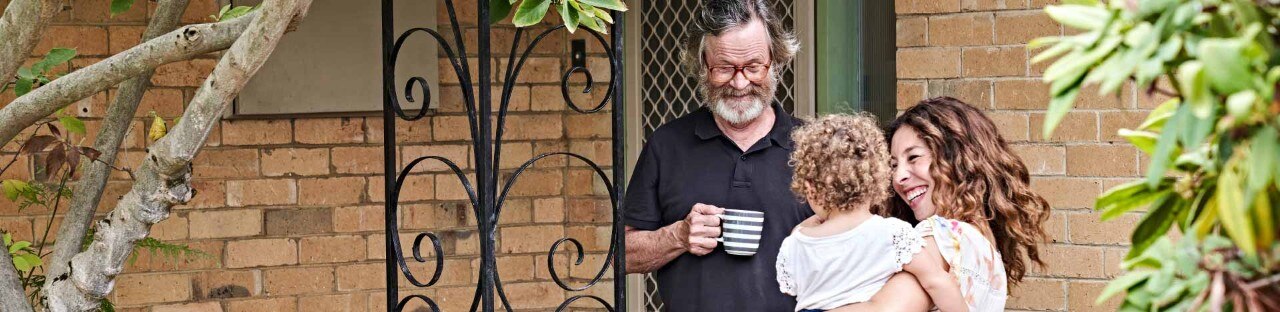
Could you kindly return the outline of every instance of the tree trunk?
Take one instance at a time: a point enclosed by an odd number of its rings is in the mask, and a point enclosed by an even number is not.
[[[17,271],[7,250],[2,250],[0,253],[0,311],[7,312],[26,312],[33,311],[25,296],[25,291],[20,282],[19,272]]]
[[[0,68],[0,85],[8,83],[13,79],[18,68],[26,61],[32,50],[42,37],[43,31],[57,13],[63,9],[63,0],[13,0],[6,8],[3,15],[0,19],[0,44]]]
[[[104,297],[112,290],[115,275],[122,271],[124,263],[133,249],[135,242],[147,236],[152,225],[167,218],[171,206],[187,202],[192,196],[190,185],[190,162],[205,142],[211,130],[218,124],[227,105],[266,60],[291,22],[309,7],[310,0],[266,0],[258,10],[258,15],[250,26],[223,56],[214,70],[197,91],[179,123],[164,137],[153,144],[137,173],[137,180],[131,189],[103,221],[98,222],[95,238],[86,251],[76,254],[71,261],[69,272],[48,278],[46,306],[52,311],[88,311],[96,308],[100,299]]]
[[[255,12],[235,19],[216,23],[189,25],[137,46],[89,66],[72,72],[22,96],[0,109],[0,146],[9,143],[20,131],[71,103],[107,89],[131,78],[136,77],[167,63],[190,59],[199,55],[225,49],[230,46],[259,14]]]
[[[99,133],[93,147],[102,153],[99,157],[100,162],[82,161],[81,178],[76,185],[69,210],[62,222],[56,237],[63,238],[73,238],[84,237],[92,221],[110,173],[112,169],[109,164],[114,164],[121,142],[130,129],[130,123],[147,88],[150,79],[154,71],[148,71],[142,75],[129,80],[120,85],[104,119]],[[145,32],[142,40],[146,42],[177,27],[179,21],[189,2],[188,0],[165,0],[160,3]],[[57,239],[54,245],[45,275],[56,276],[66,272],[68,260],[81,249],[80,239]]]

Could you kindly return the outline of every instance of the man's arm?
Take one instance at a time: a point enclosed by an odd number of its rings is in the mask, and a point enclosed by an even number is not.
[[[682,221],[651,231],[639,230],[627,225],[625,229],[625,248],[627,273],[649,273],[657,270],[688,250],[687,244],[679,238],[680,226],[687,232],[687,224]]]
[[[647,273],[655,271],[686,252],[700,256],[708,254],[715,249],[718,244],[716,238],[721,234],[720,220],[717,214],[723,213],[723,208],[698,203],[694,205],[686,218],[652,231],[640,230],[626,225],[625,240],[626,265],[628,273]]]

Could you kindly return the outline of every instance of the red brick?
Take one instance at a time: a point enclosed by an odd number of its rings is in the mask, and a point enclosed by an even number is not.
[[[1098,118],[1097,113],[1091,112],[1069,112],[1062,120],[1047,141],[1054,142],[1072,141],[1081,142],[1094,142],[1098,141]],[[1038,113],[1033,113],[1030,118],[1031,130],[1031,139],[1037,141],[1045,141],[1043,134],[1044,132],[1044,114]]]
[[[981,11],[998,10],[1021,9],[1027,8],[1027,4],[1025,1],[1017,0],[962,0],[961,6],[964,11]]]
[[[238,301],[230,301],[226,303],[227,307],[226,312],[236,312],[267,311],[297,311],[297,302],[295,297],[284,297],[278,298],[259,299]]]
[[[552,139],[560,139],[564,135],[561,115],[557,114],[545,114],[541,115],[516,115],[508,116],[506,128],[510,130],[505,135],[505,139],[512,140],[529,140]],[[512,129],[520,129],[518,132]]]
[[[298,191],[295,180],[254,180],[232,181],[227,181],[227,204],[234,207],[258,205],[276,205],[293,204],[298,202]]]
[[[924,99],[925,95],[925,85],[924,81],[906,81],[901,80],[897,81],[896,109],[903,110],[915,105],[919,101]]]
[[[210,16],[215,15],[218,11],[220,2],[216,0],[191,0],[183,14],[181,21],[183,23],[202,23],[213,22],[213,20]],[[153,9],[156,4],[153,3]]]
[[[562,172],[558,170],[526,170],[517,179],[509,193],[509,196],[527,196],[544,195],[548,196],[561,194],[564,185]],[[501,181],[507,181],[507,175],[504,175]]]
[[[991,82],[986,80],[961,79],[957,80],[938,80],[930,81],[928,85],[928,91],[929,97],[948,96],[956,98],[972,106],[982,109],[990,107],[991,99]]]
[[[403,216],[402,229],[440,229],[456,227],[465,224],[466,216],[469,212],[460,205],[448,204],[429,203],[425,204],[404,205],[401,211]]]
[[[524,227],[510,227],[500,229],[500,236],[499,245],[502,253],[526,253],[543,252],[557,240],[563,236],[563,231],[561,227],[557,226],[526,226]]]
[[[557,287],[554,283],[548,282],[539,282],[537,283],[513,283],[504,285],[504,289],[509,299],[513,304],[520,303],[521,307],[549,309],[557,307],[565,298],[564,292]]]
[[[309,237],[301,239],[300,244],[301,248],[300,259],[301,264],[323,263],[350,262],[364,260],[364,253],[358,252],[353,253],[352,250],[365,250],[365,239],[360,236],[331,236],[329,237]]]
[[[217,61],[212,59],[191,59],[193,60],[181,61],[162,65],[156,69],[151,81],[155,86],[184,87],[199,87],[206,79],[216,66]]]
[[[273,177],[280,176],[306,176],[323,175],[329,173],[329,150],[322,148],[281,148],[277,149],[262,149],[262,175]]]
[[[403,144],[406,143],[425,143],[432,142],[432,130],[431,125],[433,121],[445,116],[440,116],[414,121],[406,121],[397,119],[395,128],[396,134],[396,142]],[[382,119],[368,118],[365,120],[366,128],[366,142],[380,144],[384,144],[383,125]]]
[[[108,26],[109,44],[109,49],[111,54],[116,54],[133,47],[140,43],[145,30],[145,26]]]
[[[513,169],[518,168],[533,157],[532,150],[532,144],[525,142],[509,142],[502,145],[502,152],[499,161],[500,168],[505,169]]]
[[[470,198],[466,191],[456,175],[452,174],[440,174],[435,175],[436,199],[443,200],[465,200]],[[475,186],[474,184],[476,180],[474,174],[466,175],[468,181],[471,181],[473,190]]]
[[[929,17],[929,45],[934,46],[964,46],[987,45],[992,43],[993,32],[992,28],[993,22],[991,13],[975,13],[973,14],[966,14],[935,16]]]
[[[298,209],[295,208],[291,209],[276,209],[267,211],[265,216],[266,220],[266,227],[267,235],[275,236],[280,235],[302,235],[328,233],[333,232],[333,215],[329,208],[316,208]]]
[[[227,258],[224,264],[229,268],[237,268],[271,266],[289,265],[298,264],[298,254],[297,245],[292,239],[257,239],[255,240],[231,241],[226,248]]]
[[[334,287],[334,276],[332,267],[316,267],[312,268],[290,268],[264,271],[265,294],[269,296],[282,296],[304,294],[314,294],[331,292]]]
[[[612,121],[607,114],[572,114],[567,117],[566,124],[567,136],[572,139],[586,138],[595,139],[612,137]]]
[[[1035,38],[1049,36],[1062,35],[1061,26],[1047,16],[1047,14],[1041,11],[1031,11],[1025,12],[995,13],[995,44],[1024,44]]]
[[[1029,141],[1029,115],[1025,113],[1013,111],[989,111],[985,114],[996,126],[1002,138],[1009,142]]]
[[[1027,167],[1030,173],[1034,175],[1060,175],[1066,173],[1066,151],[1061,146],[1035,145],[1012,145],[1012,150],[1020,157],[1022,161]]]
[[[902,47],[922,46],[926,44],[927,26],[927,18],[923,17],[905,17],[899,18],[896,22],[896,46]]]
[[[1111,176],[1130,177],[1137,176],[1137,149],[1130,146],[1120,145],[1073,145],[1067,147],[1067,174],[1075,176]]]
[[[1128,140],[1120,136],[1117,132],[1121,129],[1129,129],[1134,130],[1149,116],[1149,111],[1120,111],[1116,112],[1099,112],[1100,124],[1100,131],[1101,140],[1105,142],[1123,142],[1128,143]]]
[[[381,160],[383,151],[383,147],[334,147],[331,152],[332,158],[332,164],[335,173],[344,174],[350,173],[365,174],[382,173],[384,164]]]
[[[261,210],[255,209],[244,209],[242,210],[200,211],[192,211],[189,216],[192,238],[220,238],[253,236],[263,234],[263,214]]]
[[[1082,88],[1073,106],[1078,109],[1119,109],[1132,107],[1133,99],[1132,90],[1130,85],[1126,84],[1121,86],[1119,89],[1109,94],[1099,94],[1099,89],[1097,85],[1090,85]]]
[[[192,297],[192,285],[190,276],[182,274],[129,274],[116,277],[113,303],[122,306],[186,301]]]
[[[1104,264],[1103,249],[1098,247],[1053,244],[1042,247],[1041,251],[1047,267],[1047,275],[1057,277],[1088,278],[1104,278],[1103,267],[1112,263]]]
[[[1038,79],[1021,79],[1017,80],[999,80],[995,82],[995,98],[994,107],[998,109],[1043,109],[1047,108],[1050,98],[1049,90],[1048,86]]]
[[[466,169],[471,168],[470,152],[469,145],[453,145],[432,144],[421,146],[405,146],[401,148],[402,155],[400,159],[401,170],[405,170],[409,163],[420,157],[435,156],[446,158],[452,162],[461,169]],[[412,172],[430,172],[450,171],[449,167],[439,160],[431,159],[420,161],[412,170]],[[504,148],[504,159],[508,153]]]
[[[1122,215],[1112,220],[1104,221],[1100,219],[1100,213],[1092,212],[1088,213],[1075,213],[1067,214],[1069,227],[1070,241],[1075,244],[1085,244],[1128,245],[1130,236],[1125,234],[1130,233],[1141,219],[1142,215],[1130,213]]]
[[[205,298],[212,299],[221,299],[247,297],[260,294],[261,290],[258,281],[258,274],[256,271],[244,270],[220,270],[202,272],[194,277],[196,293],[197,299]]]
[[[368,304],[369,296],[362,293],[357,293],[353,294],[346,294],[326,295],[306,297],[299,298],[298,305],[300,311],[333,311],[337,312],[348,311],[365,311]]]
[[[341,291],[378,289],[386,288],[385,268],[385,264],[381,263],[369,263],[365,264],[356,264],[337,267],[335,270],[337,286],[337,290]]]
[[[1039,195],[1045,198],[1054,209],[1081,208],[1088,208],[1093,207],[1096,196],[1102,192],[1100,181],[1096,179],[1080,178],[1045,177],[1033,177],[1031,185],[1033,190]]]
[[[543,223],[553,223],[565,221],[565,204],[563,198],[546,198],[542,199],[535,199],[533,203],[534,209],[533,218],[534,222]]]
[[[1016,309],[1037,310],[1061,310],[1065,305],[1065,284],[1062,280],[1050,279],[1028,278],[1022,281],[1017,287],[1011,287],[1006,308]]]
[[[142,2],[136,3],[126,11],[119,14],[112,15],[110,11],[112,1],[108,0],[76,0],[71,3],[72,10],[71,11],[72,21],[85,24],[104,24],[109,23],[144,22],[147,15],[146,3]]]
[[[283,144],[292,142],[292,130],[289,120],[230,120],[222,122],[222,143],[229,145],[252,145]]]
[[[957,12],[961,10],[961,0],[894,0],[896,14],[911,14]]]
[[[897,75],[900,79],[907,78],[946,78],[960,76],[961,50],[957,48],[905,48],[897,50]]]
[[[201,208],[220,207],[225,206],[226,200],[225,181],[192,180],[192,188],[196,191],[193,198],[186,205],[174,207],[178,209],[191,208]]]
[[[1026,75],[1027,59],[1027,53],[1025,49],[1020,47],[980,47],[963,49],[963,76],[968,77],[989,77],[1022,76]]]
[[[1117,295],[1099,305],[1095,305],[1096,300],[1108,284],[1106,281],[1097,281],[1073,280],[1068,283],[1068,311],[1117,311],[1123,300],[1123,294]]]
[[[108,43],[108,33],[105,27],[91,26],[49,26],[42,38],[32,51],[32,56],[40,56],[44,55],[53,48],[72,48],[76,50],[78,58],[82,59],[86,56],[103,56],[109,54]]]
[[[364,177],[326,177],[328,178],[305,179],[299,180],[300,204],[313,205],[354,204],[360,202],[362,194],[366,189]]]
[[[379,231],[383,230],[385,226],[384,207],[380,206],[356,206],[354,207],[342,207],[334,208],[333,213],[333,219],[335,231],[340,232],[360,232]]]
[[[364,119],[360,118],[309,118],[307,119],[298,119],[295,123],[295,134],[297,142],[307,144],[364,143]]]
[[[157,306],[151,309],[152,312],[223,312],[222,308],[220,304],[216,302],[205,302],[201,303],[196,303],[178,304]]]
[[[223,149],[219,150],[204,150],[197,154],[193,162],[193,174],[197,179],[210,178],[245,178],[258,176],[258,154],[256,150],[248,149]],[[129,164],[135,167],[141,163]]]

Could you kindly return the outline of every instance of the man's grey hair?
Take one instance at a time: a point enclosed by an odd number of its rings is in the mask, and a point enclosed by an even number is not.
[[[780,19],[765,0],[703,0],[701,8],[682,43],[681,58],[687,72],[698,77],[700,84],[704,84],[708,68],[704,55],[706,46],[706,36],[720,36],[725,32],[749,24],[753,18],[758,19],[766,26],[770,40],[771,74],[775,74],[792,60],[799,49],[800,45],[794,33],[784,28]]]

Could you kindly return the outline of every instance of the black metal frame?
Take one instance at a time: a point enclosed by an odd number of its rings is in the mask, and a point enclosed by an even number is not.
[[[587,29],[606,50],[610,64],[610,80],[605,97],[597,106],[584,110],[570,99],[569,78],[576,73],[584,75],[587,85],[582,93],[590,93],[594,80],[586,68],[575,66],[563,74],[561,81],[562,96],[572,111],[585,114],[599,112],[612,100],[612,179],[595,163],[583,156],[566,152],[539,155],[527,161],[506,180],[500,194],[498,187],[500,159],[505,120],[512,89],[525,61],[535,46],[547,35],[565,26],[553,27],[537,35],[516,61],[516,52],[525,29],[517,29],[508,61],[495,128],[492,114],[479,112],[490,112],[492,107],[489,0],[477,0],[478,48],[479,77],[474,82],[470,75],[466,49],[452,1],[445,0],[457,49],[456,53],[441,34],[430,28],[412,28],[395,37],[393,18],[393,0],[382,0],[383,92],[384,148],[386,199],[385,215],[387,307],[389,311],[400,311],[413,299],[421,300],[434,311],[439,311],[437,304],[427,296],[414,294],[400,299],[398,279],[401,272],[414,287],[430,287],[438,281],[443,269],[443,252],[438,237],[429,232],[419,233],[413,241],[412,255],[415,261],[426,263],[420,249],[425,238],[434,246],[436,268],[430,280],[424,284],[411,273],[404,260],[397,221],[398,199],[402,182],[415,166],[424,161],[438,161],[450,168],[467,191],[478,224],[481,250],[480,275],[470,311],[494,311],[495,292],[507,311],[513,310],[506,298],[497,269],[495,243],[497,224],[507,192],[526,168],[543,158],[559,155],[583,161],[591,167],[608,188],[613,211],[611,241],[605,262],[593,279],[584,285],[575,287],[561,280],[553,265],[556,253],[565,242],[572,244],[578,250],[575,265],[581,265],[584,258],[583,244],[572,238],[560,238],[549,249],[547,266],[555,283],[567,292],[585,291],[599,282],[612,265],[614,269],[614,306],[594,295],[576,295],[568,298],[556,309],[561,312],[573,302],[583,299],[594,300],[609,311],[626,311],[626,280],[620,202],[624,178],[622,80],[623,15],[613,11],[612,42],[607,42],[600,34]],[[395,63],[405,39],[418,32],[429,34],[445,53],[461,85],[472,141],[476,170],[476,189],[464,172],[449,159],[432,155],[419,157],[399,169],[396,154],[396,118],[413,122],[426,116],[426,108],[411,116],[402,109],[396,92]],[[416,84],[423,94],[423,108],[427,107],[432,97],[424,77],[411,77],[404,86],[405,101],[414,102],[413,89]]]

